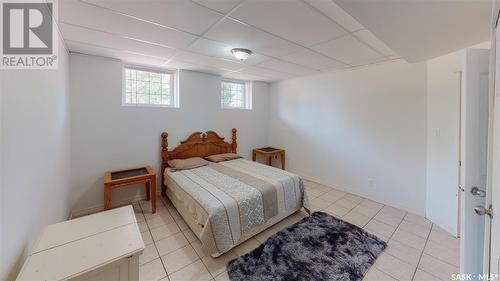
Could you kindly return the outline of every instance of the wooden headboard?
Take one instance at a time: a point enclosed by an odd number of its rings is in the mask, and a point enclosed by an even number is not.
[[[225,142],[223,137],[220,137],[215,131],[199,132],[194,132],[185,140],[180,142],[180,145],[170,151],[168,149],[168,133],[164,131],[161,135],[161,167],[162,195],[166,195],[166,187],[164,183],[164,172],[168,165],[168,160],[179,159],[184,159],[192,157],[206,157],[212,155],[224,153],[236,153],[237,147],[237,139],[236,135],[237,131],[234,127],[232,130],[232,139],[231,143]]]

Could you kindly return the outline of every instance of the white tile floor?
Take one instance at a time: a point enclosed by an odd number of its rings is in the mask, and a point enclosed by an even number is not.
[[[420,280],[451,280],[451,274],[459,272],[459,240],[451,236],[429,221],[422,217],[351,194],[347,193],[309,181],[304,181],[311,201],[312,211],[323,211],[363,228],[388,242],[388,246],[366,274],[364,280]],[[140,259],[140,280],[184,281],[199,280],[229,280],[226,271],[227,262],[252,250],[281,229],[296,222],[306,215],[302,212],[298,212],[220,257],[215,259],[204,255],[201,250],[201,243],[191,231],[168,199],[159,199],[157,205],[157,213],[153,215],[150,211],[150,203],[145,201],[133,203],[146,248]]]

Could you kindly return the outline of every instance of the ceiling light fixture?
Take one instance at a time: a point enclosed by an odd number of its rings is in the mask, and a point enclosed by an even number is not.
[[[243,61],[247,59],[253,52],[251,50],[242,48],[235,48],[231,50],[231,52],[238,60]]]

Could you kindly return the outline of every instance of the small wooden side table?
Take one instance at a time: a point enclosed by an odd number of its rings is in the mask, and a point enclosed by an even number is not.
[[[256,161],[257,154],[262,155],[267,158],[267,165],[271,166],[273,157],[279,155],[281,160],[281,167],[284,171],[285,169],[285,151],[286,150],[277,148],[271,147],[265,147],[261,148],[257,148],[253,149],[253,161]]]
[[[111,195],[112,189],[129,185],[141,183],[145,183],[146,191],[146,197],[148,201],[151,200],[152,208],[152,213],[156,213],[156,174],[154,170],[151,166],[143,166],[145,167],[140,167],[123,170],[111,171],[106,172],[104,176],[104,210],[108,210],[110,207],[111,199]]]

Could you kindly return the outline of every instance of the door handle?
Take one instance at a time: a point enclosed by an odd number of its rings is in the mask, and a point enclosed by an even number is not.
[[[493,216],[492,212],[492,207],[490,204],[489,208],[486,209],[484,206],[479,205],[474,208],[474,212],[475,211],[477,215],[481,216],[488,215],[491,219]]]
[[[480,189],[476,186],[475,186],[473,187],[472,187],[470,192],[471,192],[472,195],[481,197],[485,197],[486,195],[486,191]]]

